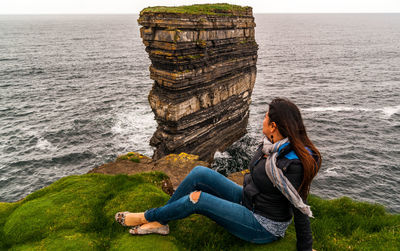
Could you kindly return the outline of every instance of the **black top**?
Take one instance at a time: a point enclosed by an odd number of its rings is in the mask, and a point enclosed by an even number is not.
[[[312,235],[310,227],[309,217],[293,206],[287,199],[273,184],[269,179],[265,170],[265,163],[266,159],[262,150],[261,144],[249,164],[250,173],[245,175],[243,187],[243,205],[254,212],[267,218],[276,221],[289,221],[294,216],[294,220],[297,239],[297,250],[312,250]],[[280,150],[277,160],[277,167],[281,169],[283,173],[291,183],[295,189],[299,188],[303,179],[303,168],[300,159],[289,159],[284,156],[292,151],[290,144]]]

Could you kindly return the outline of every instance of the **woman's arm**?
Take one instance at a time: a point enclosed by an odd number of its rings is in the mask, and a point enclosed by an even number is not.
[[[296,233],[297,243],[297,250],[302,251],[304,250],[311,251],[313,242],[311,229],[310,226],[310,222],[309,217],[296,208],[291,204],[294,216],[294,220]],[[302,167],[300,161],[291,161],[285,160],[289,162],[286,163],[287,169],[283,170],[285,175],[295,188],[297,189],[300,187],[302,180]],[[282,164],[286,165],[284,162]]]
[[[304,250],[311,251],[313,242],[311,229],[310,226],[310,222],[309,217],[293,206],[292,205],[294,215],[294,219],[296,234],[297,241],[296,246],[297,246],[297,250],[302,251]]]

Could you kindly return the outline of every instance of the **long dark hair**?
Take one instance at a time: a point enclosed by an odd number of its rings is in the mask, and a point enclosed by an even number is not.
[[[269,110],[268,114],[269,118],[269,123],[275,122],[279,131],[284,138],[288,137],[290,144],[302,163],[303,167],[303,180],[298,190],[301,197],[305,200],[309,193],[311,182],[319,170],[322,161],[320,153],[308,137],[306,131],[300,111],[296,105],[287,99],[281,98],[274,98],[269,105]],[[316,158],[311,155],[307,148],[312,151],[312,153]]]

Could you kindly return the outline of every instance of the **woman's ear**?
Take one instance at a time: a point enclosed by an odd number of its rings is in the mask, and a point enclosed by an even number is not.
[[[277,128],[276,123],[275,122],[271,122],[271,133],[273,133]]]

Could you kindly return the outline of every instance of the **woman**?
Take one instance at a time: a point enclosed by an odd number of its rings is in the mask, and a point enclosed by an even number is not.
[[[150,233],[169,234],[169,229],[167,223],[172,220],[184,218],[194,213],[205,215],[224,227],[232,234],[242,239],[255,243],[267,243],[272,242],[284,236],[294,214],[298,250],[312,250],[312,237],[309,219],[312,215],[310,208],[304,203],[309,193],[311,181],[319,170],[321,163],[320,153],[307,136],[300,112],[296,105],[286,99],[276,98],[269,105],[269,110],[266,114],[263,123],[264,140],[249,163],[250,172],[245,175],[243,187],[239,186],[222,175],[208,168],[199,166],[194,168],[178,187],[168,202],[163,207],[150,209],[143,213],[118,212],[115,217],[118,222],[124,226],[135,226],[130,230],[130,234],[146,234]]]

